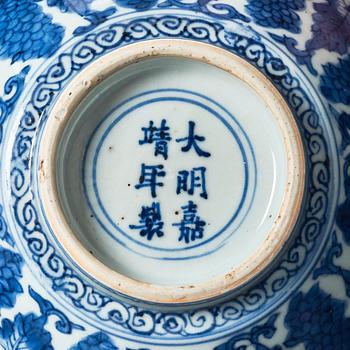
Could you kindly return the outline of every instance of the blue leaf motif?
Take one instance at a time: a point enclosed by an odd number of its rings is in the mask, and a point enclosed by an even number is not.
[[[272,314],[267,320],[264,324],[253,327],[251,329],[249,332],[241,333],[238,334],[224,343],[214,348],[214,350],[242,350],[250,348],[260,350],[279,350],[283,349],[278,345],[274,346],[267,346],[263,345],[262,338],[271,339],[275,334],[277,329],[275,324],[278,314]],[[246,345],[241,346],[243,340]]]
[[[37,293],[29,286],[29,293],[32,298],[38,303],[41,313],[41,314],[47,318],[52,315],[58,316],[59,320],[55,324],[57,330],[65,334],[70,334],[73,329],[77,329],[81,330],[85,329],[82,326],[75,324],[69,320],[65,314],[53,306],[52,303],[42,297]]]
[[[45,329],[48,319],[52,315],[56,316],[60,319],[55,324],[57,330],[62,333],[69,334],[75,329],[83,330],[84,328],[71,322],[62,312],[54,308],[52,304],[37,293],[29,286],[29,295],[38,303],[40,310],[40,315],[38,315],[31,313],[24,315],[21,313],[17,313],[13,321],[7,318],[3,319],[0,325],[0,350],[54,350],[51,344],[52,338],[50,332]]]
[[[346,291],[347,296],[350,296],[350,271],[343,268],[339,265],[336,264],[336,259],[343,255],[343,247],[341,243],[339,243],[337,236],[334,231],[332,237],[331,245],[326,253],[325,257],[321,259],[320,267],[316,268],[313,272],[313,278],[316,279],[321,276],[334,275],[338,275],[343,279]]]
[[[26,77],[30,70],[30,66],[28,65],[22,69],[20,73],[16,75],[9,78],[6,82],[4,86],[4,92],[2,97],[0,97],[0,143],[2,142],[3,134],[3,125],[12,112],[23,90]],[[2,220],[1,227],[2,235],[0,232],[0,239],[6,240],[10,245],[14,244],[9,239],[9,235],[6,224],[1,216]],[[0,214],[2,214],[2,208],[1,206]]]
[[[256,23],[262,26],[270,28],[282,28],[294,33],[300,33],[300,18],[296,11],[299,11],[305,8],[305,0],[250,0],[246,6],[248,11],[254,19]]]
[[[336,218],[337,223],[341,230],[342,230],[344,238],[347,244],[350,244],[350,220],[349,216],[350,204],[350,199],[348,196],[343,203],[339,206]],[[349,160],[347,160],[347,164],[346,165],[348,169],[349,167]]]
[[[115,13],[115,8],[111,7],[110,7],[105,10],[101,11],[86,11],[84,15],[83,16],[86,20],[90,22],[90,24],[83,26],[78,27],[73,33],[75,35],[82,35],[86,33],[87,33],[95,28],[100,24],[106,21],[109,17]]]
[[[339,59],[338,64],[333,64],[329,63],[323,66],[324,70],[324,73],[321,77],[321,82],[320,87],[321,91],[326,98],[330,101],[336,103],[342,103],[346,105],[350,105],[350,55],[348,55],[343,59]]]
[[[1,205],[0,206],[0,240],[5,241],[12,246],[14,246],[14,242],[8,230],[7,225],[2,215],[3,209]],[[1,125],[0,127],[0,132],[1,130]],[[0,139],[1,141],[1,137]]]
[[[44,57],[49,57],[56,52],[63,38],[64,30],[62,26],[52,23],[52,17],[43,13],[41,8],[35,1],[29,0],[2,0],[0,8],[0,57],[5,58],[10,58],[12,62],[21,61],[25,61],[29,59]]]
[[[277,42],[285,46],[288,51],[292,54],[293,54],[296,60],[299,65],[304,65],[309,69],[310,73],[316,76],[317,72],[314,67],[312,62],[312,58],[314,54],[314,52],[313,51],[301,50],[297,48],[298,42],[297,40],[292,37],[286,36],[288,35],[283,35],[281,36],[273,33],[269,33],[270,36]]]
[[[17,294],[24,292],[18,280],[22,277],[21,272],[23,262],[21,257],[18,254],[6,249],[0,247],[0,309],[3,307],[7,308],[12,307],[15,305]]]
[[[47,0],[48,6],[53,7],[57,7],[63,12],[71,13],[75,13],[87,20],[89,24],[85,26],[80,26],[72,33],[75,35],[82,35],[87,33],[95,28],[100,24],[106,21],[109,17],[115,13],[116,9],[113,7],[109,7],[101,11],[94,11],[90,9],[90,5],[94,0]]]
[[[0,346],[5,350],[53,350],[51,343],[52,338],[49,332],[43,328],[46,323],[46,317],[36,317],[36,315],[32,313],[25,315],[18,313],[15,317],[14,321],[5,318],[2,321],[0,329]]]
[[[350,6],[346,0],[328,0],[323,2],[314,2],[313,7],[315,11],[312,15],[313,23],[311,27],[312,37],[305,42],[305,49],[298,48],[299,43],[295,38],[285,35],[278,35],[273,33],[269,33],[272,38],[286,47],[289,52],[293,54],[300,65],[306,65],[311,74],[316,76],[317,72],[313,66],[312,58],[317,50],[324,49],[332,52],[336,52],[342,55],[346,54],[350,45]],[[348,83],[349,69],[347,60],[340,62],[340,68],[345,70],[340,76],[336,66],[331,64],[324,66],[325,74],[322,78],[323,94],[333,102],[341,102],[346,101],[348,97],[346,93],[343,89]],[[277,7],[276,0],[250,0],[253,2],[274,2]],[[257,11],[257,15],[259,18],[264,15]],[[266,10],[265,15],[270,18],[270,14]],[[338,75],[338,79],[331,76]],[[275,27],[271,25],[266,25],[269,27]],[[284,0],[279,2],[284,3]]]
[[[332,105],[329,105],[329,109],[331,113],[336,119],[339,125],[339,131],[341,135],[341,149],[344,151],[350,143],[350,114],[345,112],[336,110]],[[350,180],[348,170],[350,170],[349,165],[350,158],[347,156],[345,160],[345,164],[343,167],[343,171],[345,179],[345,193],[348,198],[350,195]],[[344,217],[344,220],[349,222],[350,218]],[[348,231],[343,231],[349,236],[350,231],[346,230]],[[349,90],[350,88],[350,81],[349,83]],[[344,212],[345,216],[347,214]]]
[[[71,350],[118,350],[118,348],[114,345],[112,341],[106,334],[101,332],[97,332],[83,339],[70,349]]]
[[[118,5],[122,7],[131,8],[137,10],[145,10],[149,9],[153,7],[157,4],[158,0],[142,0],[144,1],[136,0],[114,0]]]
[[[166,0],[162,2],[159,2],[158,7],[163,8],[176,7],[182,9],[189,10],[206,14],[214,18],[231,19],[237,19],[246,22],[250,22],[249,18],[241,13],[234,7],[230,4],[217,1],[213,0],[193,0],[189,1],[185,0]],[[133,0],[115,0],[116,2],[130,5],[137,2]],[[145,2],[150,5],[154,1],[149,0]]]
[[[331,52],[336,52],[340,54],[345,54],[350,46],[350,6],[348,0],[328,0],[322,3],[316,2],[313,3],[313,7],[315,11],[312,16],[313,20],[313,24],[311,28],[313,35],[306,43],[306,51],[315,51],[323,48]]]
[[[295,347],[296,345],[303,344],[306,350],[327,349],[333,350],[337,349],[341,350],[345,350],[349,349],[350,339],[350,318],[345,318],[345,302],[334,298],[321,289],[317,283],[307,293],[299,292],[291,299],[285,319],[285,324],[289,332],[284,343],[285,347]]]
[[[47,0],[47,2],[48,6],[53,7],[57,7],[63,12],[75,12],[79,14],[84,14],[88,9],[88,4],[92,3],[93,0]]]

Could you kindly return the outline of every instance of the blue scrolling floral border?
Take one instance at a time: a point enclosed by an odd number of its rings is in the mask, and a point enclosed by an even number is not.
[[[326,141],[313,103],[302,89],[298,80],[292,76],[281,60],[272,56],[264,45],[254,40],[225,30],[223,26],[201,19],[189,19],[178,17],[169,16],[158,18],[154,17],[130,22],[113,24],[99,32],[87,35],[65,53],[61,54],[53,65],[37,79],[37,84],[20,124],[13,151],[11,178],[14,207],[14,215],[31,252],[33,258],[47,276],[52,279],[54,290],[63,292],[77,307],[94,314],[102,321],[112,321],[121,330],[138,334],[157,336],[161,339],[180,339],[185,336],[197,338],[214,331],[227,329],[243,316],[248,316],[277,295],[280,303],[282,291],[293,277],[305,269],[306,262],[314,255],[320,243],[320,234],[329,210],[328,205],[330,186],[329,160]],[[289,102],[302,126],[310,169],[309,197],[306,202],[309,206],[298,236],[275,272],[259,285],[232,301],[210,309],[181,314],[169,313],[159,313],[126,304],[109,298],[88,285],[66,265],[63,259],[56,252],[39,220],[35,193],[31,191],[30,174],[30,154],[38,125],[46,118],[46,112],[56,96],[69,79],[92,60],[112,49],[131,42],[160,37],[175,37],[200,40],[226,48],[248,60],[271,78]],[[320,159],[316,156],[322,153],[326,156]]]
[[[94,0],[2,0],[0,14],[0,58],[11,59],[12,63],[45,57],[51,57],[58,49],[64,37],[65,27],[53,22],[52,17],[45,7],[45,2],[48,8],[54,7],[63,13],[72,16],[79,16],[87,22],[76,27],[73,34],[77,36],[87,34],[106,21],[116,13],[127,10],[142,11],[150,9],[182,9],[202,13],[214,18],[221,19],[239,20],[245,22],[250,22],[249,17],[239,12],[230,4],[213,0],[145,0],[141,1],[129,0],[114,0],[114,4],[100,10],[92,10]]]
[[[13,190],[18,223],[22,227],[24,236],[37,262],[53,280],[55,290],[62,290],[80,307],[89,302],[90,297],[95,297],[99,305],[94,306],[95,310],[103,306],[104,310],[96,315],[103,319],[109,318],[118,324],[124,323],[123,327],[142,334],[171,334],[188,335],[188,328],[199,325],[202,317],[207,319],[203,327],[199,326],[196,333],[200,335],[213,329],[215,323],[219,325],[219,317],[214,314],[220,314],[225,321],[220,326],[252,311],[254,305],[259,306],[273,294],[281,290],[288,281],[288,277],[277,282],[270,291],[263,290],[261,286],[249,295],[243,296],[241,300],[222,305],[218,310],[198,311],[183,317],[179,315],[165,314],[161,315],[112,301],[107,302],[106,297],[97,294],[76,277],[69,268],[65,268],[61,258],[54,254],[54,250],[37,221],[36,211],[25,173],[28,169],[31,144],[41,113],[46,110],[63,85],[70,77],[96,57],[124,43],[152,38],[174,36],[206,41],[226,48],[244,57],[264,71],[276,84],[287,98],[300,119],[304,119],[306,132],[305,137],[311,148],[310,158],[314,154],[326,149],[326,144],[319,133],[315,111],[311,102],[302,91],[297,80],[292,77],[281,61],[271,56],[263,45],[251,39],[227,32],[221,25],[215,25],[207,21],[170,17],[163,19],[138,20],[126,25],[120,24],[113,25],[108,29],[98,33],[88,35],[72,48],[72,53],[60,55],[59,62],[51,67],[46,75],[40,77],[38,86],[22,120],[14,151],[14,162],[15,166],[12,170]],[[296,245],[291,249],[289,257],[281,268],[285,271],[295,263],[289,275],[295,274],[303,263],[294,259],[299,246],[310,252],[313,248],[317,235],[310,224],[305,226],[304,231]],[[311,177],[316,181],[314,203],[319,199],[327,201],[326,193],[330,175],[325,164],[329,159],[325,159],[321,162],[317,162],[318,172]],[[310,216],[317,219],[311,225],[322,226],[328,206],[325,204],[318,208],[316,202]],[[68,288],[75,283],[81,296]],[[146,320],[144,328],[138,327],[141,320]],[[257,290],[259,297],[253,302]],[[312,149],[317,143],[319,148]],[[156,329],[155,320],[159,323]],[[316,132],[312,135],[311,130]]]

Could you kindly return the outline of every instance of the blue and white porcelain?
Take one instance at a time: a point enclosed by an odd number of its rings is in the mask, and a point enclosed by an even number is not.
[[[348,350],[350,346],[350,55],[350,3],[346,0],[133,0],[4,0],[0,2],[0,169],[0,349],[141,350],[185,349],[196,350],[301,350]]]

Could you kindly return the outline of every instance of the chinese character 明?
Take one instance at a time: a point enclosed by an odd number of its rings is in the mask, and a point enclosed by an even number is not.
[[[201,189],[200,197],[207,199],[208,195],[206,189],[206,180],[205,175],[206,167],[198,167],[191,170],[192,171],[183,170],[179,171],[177,177],[177,186],[176,193],[179,194],[183,191],[189,193],[187,194],[193,195],[197,187]]]
[[[187,141],[187,144],[180,149],[184,152],[187,152],[193,147],[198,155],[201,156],[206,157],[210,157],[210,153],[205,151],[200,148],[197,142],[202,142],[206,139],[205,138],[204,136],[199,136],[195,134],[195,122],[191,121],[189,121],[189,128],[188,137],[187,137],[176,139],[176,142],[180,142]]]
[[[160,208],[160,204],[153,202],[151,207],[143,206],[140,214],[139,215],[140,219],[139,221],[140,225],[129,225],[130,229],[140,230],[140,236],[145,237],[151,241],[155,234],[158,237],[162,237],[164,234],[162,230],[164,225],[161,216]]]
[[[181,222],[172,224],[174,226],[178,227],[180,232],[179,241],[183,241],[187,244],[194,241],[198,239],[203,239],[204,226],[206,225],[206,222],[202,220],[197,214],[197,205],[190,201],[189,200],[188,204],[182,207],[183,215]]]
[[[172,139],[169,132],[169,128],[166,124],[166,120],[164,118],[161,123],[159,128],[155,127],[153,121],[149,121],[149,127],[142,127],[142,131],[144,132],[144,136],[143,140],[139,140],[139,145],[143,145],[147,143],[150,144],[155,143],[155,156],[162,155],[164,159],[168,159],[168,142]]]

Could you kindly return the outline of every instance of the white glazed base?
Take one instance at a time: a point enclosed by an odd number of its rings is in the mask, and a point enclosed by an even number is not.
[[[96,279],[126,295],[147,301],[173,303],[192,302],[215,297],[238,287],[252,279],[274,259],[288,239],[297,218],[303,193],[304,163],[301,141],[292,115],[284,101],[265,77],[239,58],[220,49],[193,42],[160,40],[129,46],[97,60],[71,82],[55,105],[43,136],[40,152],[41,175],[40,182],[47,217],[60,242],[76,262]],[[164,119],[169,127],[168,154],[156,154],[153,144],[142,144],[143,130],[152,121],[157,127]],[[159,204],[163,214],[153,226],[158,225],[158,231],[146,230],[140,210]],[[180,229],[186,203],[195,204],[196,217],[202,224],[194,231]],[[192,122],[195,126],[197,147],[185,151],[186,132]],[[158,174],[153,189],[148,181],[140,172],[145,164]],[[188,169],[187,188],[176,189],[182,181],[180,173]],[[191,175],[195,184],[190,188]]]

